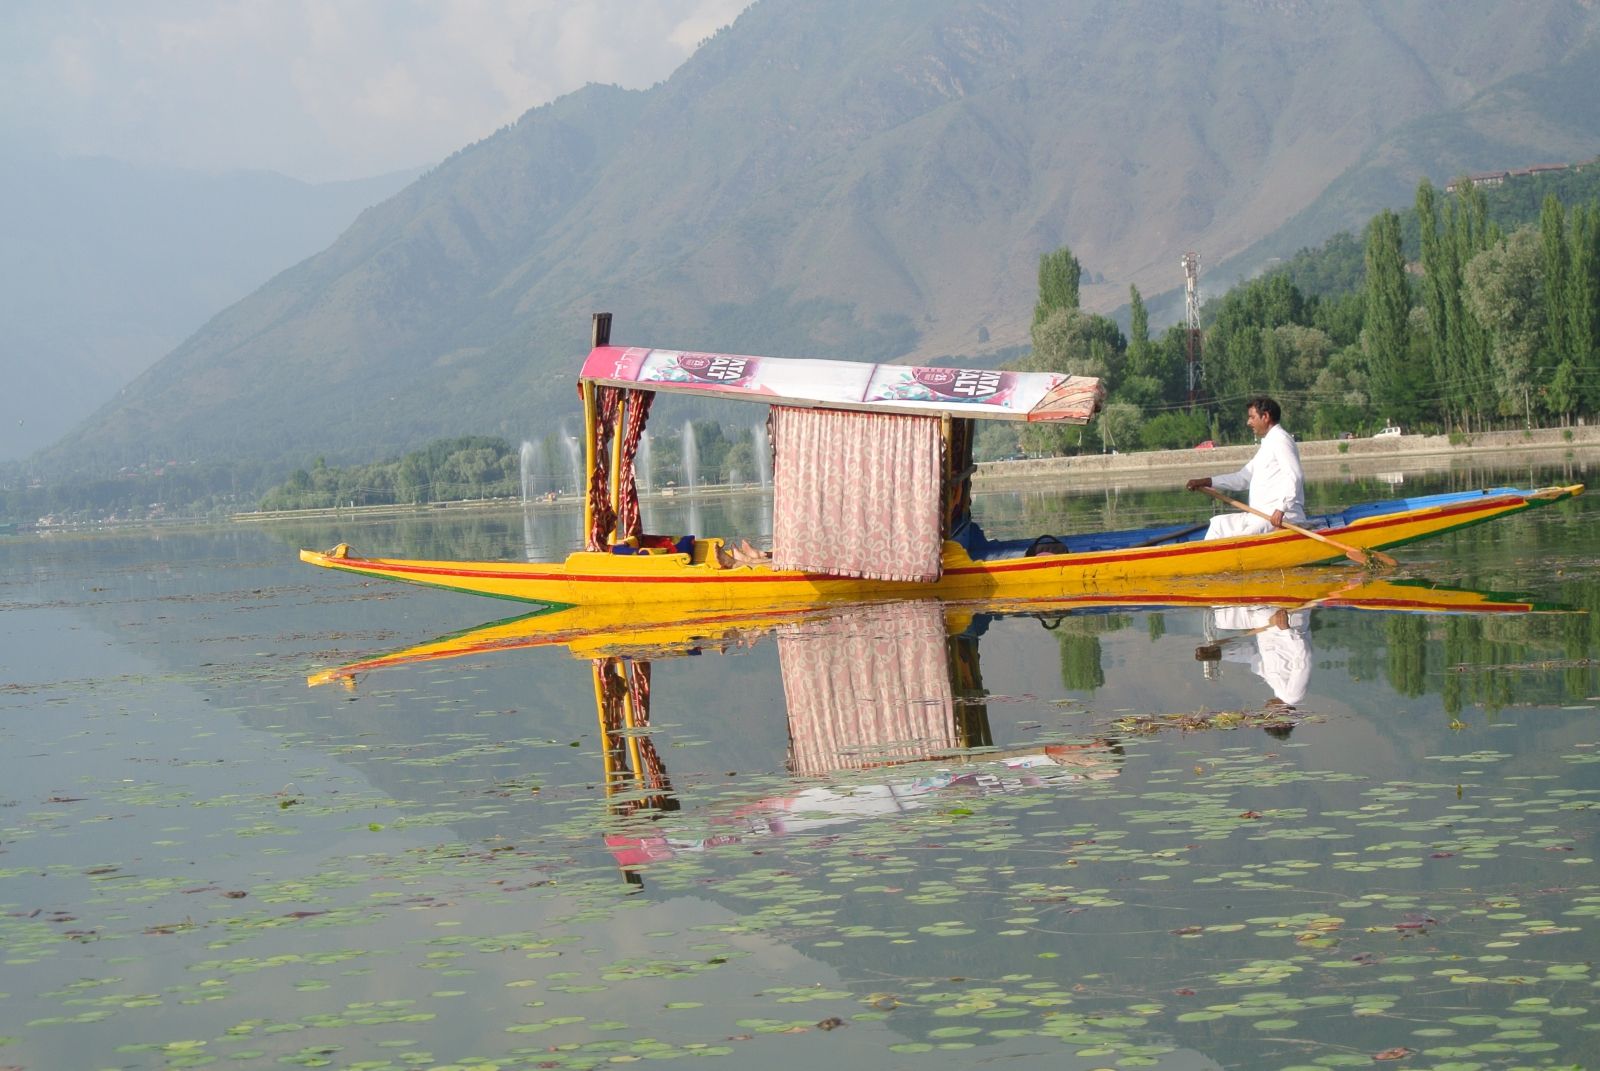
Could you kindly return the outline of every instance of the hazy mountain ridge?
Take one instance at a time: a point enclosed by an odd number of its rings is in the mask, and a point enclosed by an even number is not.
[[[207,317],[268,282],[275,274],[330,243],[362,209],[403,187],[414,174],[315,186],[267,172],[239,172],[220,175],[141,167],[103,159],[60,159],[7,151],[0,167],[0,231],[8,254],[0,264],[0,318],[8,327],[0,352],[7,384],[0,423],[0,459],[47,445],[82,420],[115,391],[168,352]]]
[[[1404,209],[1412,202],[1420,176],[1426,175],[1440,188],[1463,174],[1520,168],[1547,163],[1580,164],[1600,155],[1600,108],[1589,97],[1595,70],[1600,70],[1600,39],[1592,34],[1577,47],[1571,57],[1544,70],[1516,76],[1475,95],[1460,108],[1408,122],[1377,144],[1320,196],[1273,233],[1214,269],[1207,292],[1214,294],[1273,261],[1320,242],[1342,229],[1359,233],[1378,204]],[[1152,309],[1181,305],[1181,291],[1175,290],[1151,301]]]
[[[1106,282],[1084,287],[1085,302],[1104,309],[1125,302],[1130,281],[1153,294],[1175,283],[1180,253],[1198,247],[1211,265],[1248,249],[1305,208],[1405,125],[1478,103],[1477,127],[1524,104],[1556,131],[1581,127],[1548,110],[1586,108],[1517,96],[1517,79],[1578,55],[1596,36],[1592,3],[1512,4],[1473,0],[1332,8],[1307,2],[1043,4],[1006,0],[851,5],[840,0],[757,3],[660,86],[640,94],[591,86],[458,153],[355,224],[338,242],[217,317],[50,455],[53,467],[197,454],[362,460],[416,446],[428,437],[472,433],[521,438],[572,408],[570,379],[594,308],[617,313],[617,341],[829,356],[980,354],[1025,342],[1039,254],[1067,243]],[[1411,188],[1447,152],[1421,149],[1392,166]],[[1343,214],[1386,206],[1355,194]]]

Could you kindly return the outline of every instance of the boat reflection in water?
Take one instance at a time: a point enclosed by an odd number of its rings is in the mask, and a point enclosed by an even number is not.
[[[956,795],[1006,793],[1058,782],[1116,776],[1120,748],[1110,739],[1036,745],[1009,751],[994,750],[978,663],[978,641],[984,618],[950,612],[936,599],[850,606],[779,622],[771,627],[779,653],[789,731],[787,769],[792,776],[819,781],[847,771],[875,771],[874,776],[822,783],[755,800],[708,817],[709,833],[688,838],[654,830],[607,834],[606,844],[626,871],[679,854],[758,837],[808,832],[923,808]],[[631,657],[612,656],[595,659],[597,699],[605,741],[606,783],[617,813],[676,809],[666,773],[650,738],[638,732],[647,723],[649,663]]]
[[[1311,668],[1310,617],[1319,608],[1419,614],[1517,615],[1551,608],[1513,597],[1333,570],[1305,570],[1217,581],[1170,582],[1159,590],[1123,585],[1055,597],[975,604],[927,599],[674,616],[668,621],[626,620],[620,607],[580,607],[527,615],[324,671],[309,678],[310,685],[353,681],[372,670],[500,651],[559,645],[590,661],[607,797],[614,815],[665,814],[679,807],[650,723],[652,660],[742,649],[773,636],[779,656],[788,724],[787,773],[805,783],[705,816],[692,835],[674,836],[670,823],[606,835],[607,846],[633,882],[640,866],[721,844],[858,822],[941,803],[962,794],[995,794],[1118,776],[1122,752],[1113,734],[997,750],[992,737],[979,662],[979,640],[996,617],[1032,616],[1057,629],[1065,619],[1126,611],[1192,609],[1205,615],[1206,642],[1194,654],[1210,674],[1223,662],[1243,663],[1269,687],[1259,726],[1282,736],[1294,727],[1290,715],[1306,693]]]

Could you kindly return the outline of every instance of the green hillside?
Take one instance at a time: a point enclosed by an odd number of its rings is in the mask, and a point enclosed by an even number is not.
[[[1579,206],[1600,202],[1600,156],[1565,171],[1513,177],[1501,185],[1481,189],[1488,219],[1506,234],[1521,226],[1538,223],[1545,198],[1551,195],[1564,205]],[[1364,251],[1360,237],[1349,231],[1341,231],[1314,248],[1303,248],[1271,269],[1285,274],[1302,293],[1310,297],[1335,298],[1360,292],[1365,282]],[[1415,262],[1421,255],[1417,212],[1413,206],[1398,212],[1403,252],[1408,260]],[[1406,201],[1415,201],[1415,186]]]

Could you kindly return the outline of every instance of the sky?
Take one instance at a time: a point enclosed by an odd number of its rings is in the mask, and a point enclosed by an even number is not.
[[[750,0],[0,0],[0,147],[70,156],[90,155],[209,171],[264,168],[314,183],[359,178],[432,164],[513,121],[524,112],[593,81],[643,89],[668,77],[706,37],[733,21]]]

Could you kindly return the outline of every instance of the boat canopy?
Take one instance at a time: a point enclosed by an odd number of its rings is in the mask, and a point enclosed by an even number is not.
[[[600,345],[593,347],[580,372],[580,380],[604,386],[719,396],[778,405],[1038,422],[1088,423],[1103,402],[1104,390],[1098,378],[1041,372],[935,367],[787,358]]]
[[[585,550],[633,553],[671,539],[643,532],[634,461],[655,393],[664,391],[751,400],[774,407],[768,433],[775,449],[773,567],[864,578],[933,581],[942,573],[942,544],[969,518],[974,421],[982,418],[1086,424],[1105,398],[1099,379],[1061,374],[781,358],[610,345],[611,314],[595,313],[589,354],[578,376],[585,414],[586,463]]]

